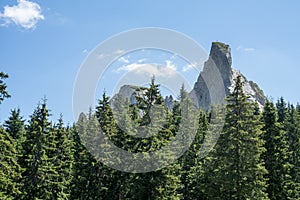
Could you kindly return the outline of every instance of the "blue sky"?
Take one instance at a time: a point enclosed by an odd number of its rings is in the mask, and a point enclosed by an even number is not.
[[[264,1],[253,0],[239,1],[167,1],[98,1],[80,0],[76,1],[14,0],[2,0],[0,6],[0,70],[8,73],[10,77],[7,81],[8,89],[12,97],[1,104],[0,111],[0,121],[7,119],[10,109],[19,107],[25,119],[31,114],[39,101],[45,96],[48,100],[48,107],[51,109],[54,121],[62,112],[66,122],[73,122],[72,111],[72,99],[73,87],[79,68],[92,49],[111,36],[130,29],[146,27],[159,27],[171,29],[181,32],[192,38],[209,51],[211,42],[216,41],[224,42],[230,45],[232,50],[233,66],[259,85],[269,97],[276,99],[281,96],[293,103],[300,101],[299,85],[300,63],[299,57],[300,53],[300,30],[299,1],[293,0],[285,2],[268,0]]]

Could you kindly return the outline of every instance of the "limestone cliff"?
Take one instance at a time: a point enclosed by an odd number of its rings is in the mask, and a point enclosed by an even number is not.
[[[234,80],[240,73],[244,84],[243,88],[245,93],[250,96],[250,100],[258,102],[261,109],[264,104],[266,99],[261,89],[254,82],[246,80],[246,77],[232,67],[232,63],[231,50],[229,46],[223,43],[217,42],[213,42],[210,52],[209,59],[205,63],[202,71],[199,76],[195,84],[193,89],[190,93],[190,96],[196,106],[208,110],[212,102],[212,98],[216,98],[215,95],[222,93],[222,88],[223,87],[224,92],[226,96],[232,92],[234,85]],[[217,83],[220,79],[221,85],[216,86],[216,81]]]

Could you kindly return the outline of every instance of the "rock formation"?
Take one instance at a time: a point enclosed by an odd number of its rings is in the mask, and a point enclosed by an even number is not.
[[[196,106],[205,110],[209,110],[212,103],[220,104],[224,102],[224,98],[233,91],[234,85],[234,79],[240,74],[244,83],[243,89],[246,95],[250,96],[250,100],[258,103],[261,109],[265,103],[266,99],[261,89],[254,82],[246,80],[246,77],[232,67],[232,62],[230,46],[223,43],[217,42],[213,42],[210,52],[209,59],[204,63],[204,67],[197,80],[192,91],[188,94]],[[136,103],[135,95],[143,95],[143,90],[139,90],[140,86],[124,85],[120,89],[119,93],[124,99],[128,99],[131,105]],[[173,97],[170,95],[165,98],[165,103],[168,109],[172,109],[174,101]]]
[[[246,77],[232,67],[232,62],[230,46],[223,43],[217,42],[213,42],[210,52],[209,59],[205,63],[203,69],[198,78],[195,84],[193,90],[189,94],[195,105],[205,110],[209,109],[212,102],[216,102],[211,99],[221,99],[224,95],[226,96],[232,92],[234,85],[234,79],[240,74],[244,83],[243,89],[246,95],[250,96],[250,100],[258,103],[261,109],[265,102],[265,97],[261,89],[254,82],[246,80]]]

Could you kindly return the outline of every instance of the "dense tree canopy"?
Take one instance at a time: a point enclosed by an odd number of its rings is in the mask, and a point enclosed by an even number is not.
[[[62,116],[55,122],[50,121],[51,114],[47,106],[47,101],[43,100],[34,110],[28,120],[23,118],[20,109],[13,109],[8,118],[0,127],[0,199],[105,199],[109,200],[134,199],[138,200],[159,199],[204,199],[258,199],[300,199],[300,105],[295,106],[287,103],[281,97],[276,104],[268,100],[263,109],[259,109],[256,103],[251,102],[244,92],[242,79],[238,76],[235,82],[234,90],[226,99],[228,103],[219,109],[226,110],[225,123],[218,142],[206,157],[201,158],[201,149],[204,140],[208,138],[214,129],[207,128],[212,124],[212,116],[217,114],[218,109],[214,107],[208,112],[192,109],[192,104],[183,86],[179,94],[179,99],[174,102],[172,108],[166,106],[160,91],[160,87],[153,77],[148,87],[139,87],[136,92],[136,103],[132,104],[121,96],[108,97],[104,92],[95,109],[91,108],[89,113],[82,113],[74,125],[65,125]],[[189,137],[191,119],[196,119],[196,134],[190,147],[178,160],[161,169],[145,173],[129,173],[110,168],[98,160],[92,153],[98,148],[107,149],[106,159],[110,159],[109,144],[97,143],[97,131],[101,130],[116,146],[130,152],[153,152],[164,147],[181,132],[181,138]],[[10,96],[4,81],[9,75],[0,72],[0,103]],[[183,114],[184,105],[187,109],[188,119]],[[141,163],[131,163],[136,166]]]

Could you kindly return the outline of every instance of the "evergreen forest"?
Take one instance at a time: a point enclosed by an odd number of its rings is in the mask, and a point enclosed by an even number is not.
[[[218,115],[217,108],[212,107],[211,111],[204,111],[200,109],[190,111],[190,117],[194,118],[197,123],[196,135],[188,149],[179,159],[158,170],[145,173],[132,173],[116,170],[100,162],[93,154],[91,148],[110,149],[103,145],[94,145],[88,149],[85,144],[89,139],[93,139],[92,130],[99,125],[108,138],[117,146],[129,152],[153,152],[164,147],[182,130],[186,129],[179,124],[189,125],[183,114],[182,107],[192,104],[188,97],[187,91],[182,86],[171,110],[167,108],[160,91],[160,87],[152,77],[148,86],[143,88],[143,96],[136,96],[136,103],[131,106],[128,100],[118,97],[119,106],[112,107],[110,103],[111,99],[106,93],[100,94],[97,105],[87,113],[82,113],[75,124],[66,124],[62,116],[54,122],[50,120],[51,113],[46,100],[42,100],[33,110],[29,118],[25,119],[22,115],[21,108],[12,108],[10,116],[1,122],[0,129],[0,200],[12,199],[37,200],[63,200],[67,199],[90,200],[193,200],[260,200],[300,200],[300,105],[293,105],[289,103],[282,97],[275,100],[266,100],[265,106],[261,110],[257,103],[250,101],[248,96],[244,93],[242,80],[239,75],[235,80],[234,91],[226,97],[226,104],[221,109],[225,114],[224,125],[217,142],[206,156],[200,156],[203,142],[213,134],[213,128],[209,129],[212,116]],[[137,130],[132,123],[141,127],[151,124],[151,117],[161,115],[165,116],[166,120],[161,127],[155,124],[145,131],[152,137],[138,138],[134,137],[129,133]],[[0,72],[0,110],[2,101],[9,101],[10,96],[9,89],[5,81],[8,77],[7,73]],[[120,107],[123,107],[117,116],[112,113]],[[150,110],[154,106],[158,107],[157,112]]]

